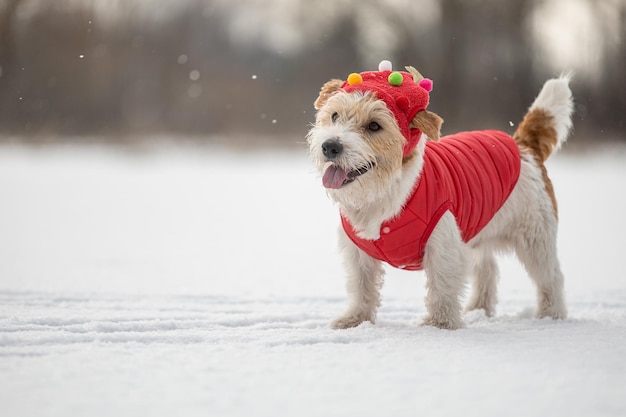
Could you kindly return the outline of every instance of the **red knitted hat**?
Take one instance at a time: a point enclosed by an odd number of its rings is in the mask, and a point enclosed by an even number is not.
[[[403,157],[407,155],[416,147],[422,132],[416,128],[411,129],[410,124],[414,116],[421,110],[425,110],[429,102],[429,93],[432,89],[432,81],[426,78],[422,78],[417,71],[411,68],[406,68],[422,79],[415,83],[413,73],[393,71],[390,61],[382,61],[379,65],[379,71],[370,71],[351,74],[341,88],[347,92],[359,91],[364,92],[373,91],[378,99],[384,101],[390,111],[394,114],[403,135],[407,141],[403,149]]]

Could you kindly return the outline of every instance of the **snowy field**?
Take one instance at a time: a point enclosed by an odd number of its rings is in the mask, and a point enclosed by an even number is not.
[[[343,331],[330,330],[327,323],[344,309],[343,272],[334,246],[338,215],[310,166],[305,152],[272,151],[238,154],[224,150],[162,147],[150,151],[132,152],[95,147],[58,147],[30,148],[0,145],[0,416],[17,416],[426,416],[626,416],[626,153],[625,149],[613,149],[591,154],[558,154],[548,162],[560,205],[559,249],[566,282],[569,319],[562,321],[532,319],[535,297],[532,284],[514,258],[501,258],[502,277],[496,318],[474,313],[466,315],[466,328],[454,332],[421,326],[425,280],[422,274],[389,270],[378,322]]]

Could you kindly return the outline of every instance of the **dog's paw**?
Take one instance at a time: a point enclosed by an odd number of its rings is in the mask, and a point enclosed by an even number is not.
[[[541,309],[536,312],[535,316],[540,319],[547,318],[551,318],[556,320],[563,319],[567,319],[567,313],[566,308],[562,307],[560,308],[547,308]]]
[[[493,317],[495,313],[495,308],[484,305],[480,305],[477,303],[473,302],[469,304],[468,304],[465,309],[465,313],[467,313],[475,311],[482,311],[485,315],[487,317]]]
[[[365,321],[369,321],[373,323],[373,319],[362,314],[346,314],[336,319],[331,322],[331,328],[336,329],[346,329],[356,327]]]
[[[549,317],[555,319],[567,319],[567,309],[561,297],[553,297],[555,296],[547,297],[545,294],[539,301],[537,310],[536,315],[537,318],[544,318]]]
[[[427,326],[431,326],[447,330],[455,330],[464,327],[461,319],[450,319],[438,317],[434,317],[429,315],[422,321],[422,325]]]

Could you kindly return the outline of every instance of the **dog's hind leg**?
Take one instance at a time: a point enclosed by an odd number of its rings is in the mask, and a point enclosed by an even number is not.
[[[331,327],[335,329],[343,329],[355,327],[365,321],[375,322],[377,310],[380,305],[380,293],[383,283],[384,270],[380,261],[374,259],[361,250],[348,238],[343,229],[340,226],[340,246],[344,259],[344,264],[347,274],[346,286],[349,302],[348,308],[344,314],[331,323]]]
[[[499,271],[498,266],[492,251],[481,248],[479,249],[474,249],[474,262],[473,271],[472,292],[471,297],[466,307],[466,311],[481,309],[484,310],[486,315],[490,318],[495,312],[495,306],[497,302],[497,285],[499,277]]]
[[[567,315],[564,297],[564,279],[557,256],[556,233],[556,219],[550,212],[543,215],[537,214],[534,224],[528,224],[524,231],[518,235],[515,244],[515,249],[518,257],[535,283],[537,288],[538,306],[536,314],[537,318],[550,317],[557,319],[564,319]]]
[[[447,329],[456,329],[463,326],[461,315],[461,298],[464,292],[469,263],[469,249],[463,241],[453,215],[448,211],[442,217],[433,231],[426,245],[424,257],[424,265],[427,281],[427,295],[425,300],[428,313],[422,324]]]

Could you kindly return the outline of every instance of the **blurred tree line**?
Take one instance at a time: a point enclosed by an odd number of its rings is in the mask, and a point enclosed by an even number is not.
[[[411,64],[436,82],[429,108],[445,117],[444,133],[465,129],[492,127],[512,132],[545,79],[569,70],[575,71],[574,86],[577,108],[575,123],[577,136],[623,140],[626,103],[624,72],[626,65],[626,0],[389,0],[321,1],[291,0],[0,0],[0,136],[38,140],[51,137],[86,136],[128,140],[136,135],[191,135],[204,138],[225,137],[275,137],[292,142],[302,141],[314,114],[312,104],[322,83],[331,78],[345,78],[350,73],[373,69],[381,59],[391,59],[396,70]]]

